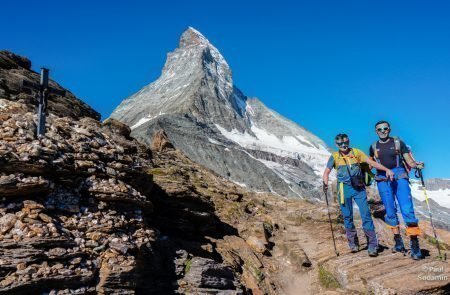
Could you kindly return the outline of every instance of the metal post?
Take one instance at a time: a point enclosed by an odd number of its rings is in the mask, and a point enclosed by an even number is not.
[[[49,69],[43,68],[41,68],[40,84],[39,95],[38,119],[37,137],[46,135],[45,134],[46,113],[47,109],[48,99],[48,85]]]

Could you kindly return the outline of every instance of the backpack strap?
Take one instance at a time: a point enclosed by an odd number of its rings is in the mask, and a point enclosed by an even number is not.
[[[377,145],[377,141],[376,141],[372,144],[371,148],[372,146],[372,150],[374,154],[374,158],[376,161],[376,162],[380,163],[378,155],[378,151],[376,145]]]
[[[332,155],[334,159],[334,167],[337,171],[338,165],[338,161],[340,157],[339,156],[339,152],[334,152]]]
[[[403,162],[403,156],[401,154],[401,142],[399,137],[395,136],[393,136],[395,148],[396,153],[396,157],[397,167],[400,167],[400,163]]]
[[[347,158],[346,156],[342,156],[342,157],[344,160],[346,164],[347,170],[350,177],[352,177],[350,169],[350,166],[346,158]],[[353,149],[350,150],[350,151],[353,155],[355,159],[356,163],[361,171],[362,171],[359,160],[358,159],[356,156],[356,155]],[[339,150],[339,156],[341,156],[341,152]]]

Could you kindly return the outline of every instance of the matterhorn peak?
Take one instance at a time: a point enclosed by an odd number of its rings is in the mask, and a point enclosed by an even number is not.
[[[153,142],[153,135],[163,128],[173,146],[185,153],[188,157],[221,175],[257,191],[272,191],[284,196],[316,198],[319,192],[312,193],[311,188],[321,184],[319,175],[329,157],[329,153],[323,141],[300,126],[269,109],[257,99],[250,99],[234,85],[230,67],[218,49],[202,34],[190,26],[182,34],[179,40],[179,47],[169,53],[160,77],[156,80],[125,100],[116,108],[111,117],[129,125],[133,136],[149,144]]]
[[[180,48],[199,45],[210,45],[210,43],[207,38],[203,35],[197,30],[192,27],[188,27],[182,34],[180,38],[179,45]]]

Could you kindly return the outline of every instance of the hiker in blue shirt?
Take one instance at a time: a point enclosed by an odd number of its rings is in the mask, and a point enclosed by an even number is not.
[[[410,237],[411,257],[416,260],[423,259],[419,245],[418,236],[422,233],[418,225],[418,220],[415,215],[410,186],[409,185],[409,169],[414,168],[423,169],[423,163],[417,162],[413,159],[407,145],[397,137],[390,137],[390,124],[386,121],[380,121],[375,124],[375,130],[379,139],[370,146],[370,156],[379,163],[394,171],[395,176],[393,180],[387,178],[385,172],[377,169],[377,175],[375,178],[380,196],[386,210],[385,221],[394,234],[395,247],[391,250],[394,252],[405,252],[404,244],[400,234],[396,200],[398,202],[403,219],[406,225],[406,234]]]

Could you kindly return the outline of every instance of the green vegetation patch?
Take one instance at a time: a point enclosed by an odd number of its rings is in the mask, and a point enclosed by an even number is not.
[[[167,174],[166,169],[156,168],[152,168],[154,169],[148,169],[147,172],[149,174],[156,175],[160,175]]]
[[[320,265],[319,268],[319,281],[322,286],[326,288],[332,288],[334,289],[339,288],[341,287],[339,283],[336,279],[331,272],[330,272],[322,265]]]
[[[184,273],[187,274],[189,272],[192,265],[192,259],[188,259],[188,261],[187,259],[184,267]]]
[[[437,247],[437,240],[432,236],[426,235],[426,240],[431,244]],[[450,246],[442,241],[443,240],[439,240],[439,248],[442,250],[450,250]]]

